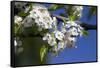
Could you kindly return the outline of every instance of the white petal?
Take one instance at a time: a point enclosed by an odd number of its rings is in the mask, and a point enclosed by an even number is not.
[[[66,47],[65,44],[65,43],[60,41],[59,43],[58,41],[58,50],[64,49]]]
[[[64,34],[59,31],[55,31],[54,34],[55,32],[55,36],[58,40],[62,40],[64,38]]]
[[[31,19],[28,15],[24,20],[23,23],[24,27],[31,27],[32,25],[33,23],[34,25],[32,18]]]
[[[17,43],[15,39],[14,41],[14,45],[17,46]]]
[[[22,21],[22,17],[16,15],[15,17],[14,15],[14,19],[15,23],[18,23]]]
[[[68,38],[70,41],[74,41],[75,43],[76,39],[75,37],[68,37]]]

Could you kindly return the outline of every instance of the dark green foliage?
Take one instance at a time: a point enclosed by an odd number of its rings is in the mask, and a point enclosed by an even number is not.
[[[83,30],[82,32],[83,36],[88,36],[89,33],[87,32],[89,31]]]
[[[24,13],[26,12],[22,11],[18,13],[18,16],[25,17],[30,14],[28,13]]]
[[[41,62],[42,63],[47,52],[48,48],[44,45],[43,45],[40,50],[40,54]]]
[[[59,5],[53,4],[49,6],[48,9],[50,11],[54,11],[64,7],[64,5]]]
[[[89,10],[88,15],[88,19],[89,19],[94,15],[96,14],[97,9],[94,5],[93,7],[90,7]]]
[[[49,30],[38,31],[38,28],[35,24],[31,27],[24,28],[22,24],[20,29],[19,27],[16,23],[15,26],[15,30],[16,34],[15,32],[15,37],[20,37],[20,38],[22,42],[22,46],[21,47],[23,48],[23,52],[19,53],[16,53],[16,64],[17,66],[30,65],[37,65],[44,64],[46,59],[46,57],[45,59],[48,50],[47,50],[49,45],[44,41],[43,42],[42,37],[44,34],[45,33]]]
[[[17,66],[23,66],[23,65],[40,65],[40,64],[44,64],[46,62],[46,58],[45,58],[46,57],[47,49],[46,48],[47,48],[48,44],[42,40],[42,38],[39,37],[22,37],[21,39],[22,39],[22,43],[23,44],[22,47],[23,47],[23,52],[19,53],[19,54],[16,54],[16,64]],[[42,62],[41,62],[41,54],[43,54],[42,56]],[[45,53],[44,55],[43,52],[40,51],[44,51]],[[46,50],[44,51],[45,48]],[[43,45],[45,45],[44,47]],[[42,50],[41,50],[42,47]],[[42,53],[40,54],[40,53]]]

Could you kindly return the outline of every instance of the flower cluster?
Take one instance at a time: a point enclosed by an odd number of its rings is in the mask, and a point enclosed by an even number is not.
[[[82,35],[82,32],[83,28],[77,23],[73,21],[67,21],[65,25],[62,21],[62,25],[61,30],[57,29],[57,28],[51,32],[47,33],[43,38],[43,40],[46,40],[51,47],[52,45],[52,51],[57,52],[58,52],[63,49],[66,48],[71,48],[75,47],[75,44],[77,37]]]
[[[19,10],[18,11],[24,12],[27,13],[28,12],[30,8],[27,3],[16,2],[15,4],[15,8]]]
[[[77,41],[77,37],[80,36],[82,36],[82,30],[84,30],[80,25],[80,24],[74,21],[69,21],[71,20],[64,22],[58,22],[56,18],[57,17],[51,17],[50,13],[49,12],[46,7],[40,4],[33,4],[32,6],[32,10],[30,11],[28,16],[25,16],[27,17],[22,21],[22,17],[21,19],[21,17],[15,16],[15,23],[17,23],[21,22],[21,20],[23,25],[25,26],[23,27],[30,27],[35,24],[36,24],[37,27],[38,25],[38,31],[42,31],[42,29],[48,29],[48,32],[44,34],[44,37],[42,39],[48,43],[51,47],[51,49],[52,51],[57,53],[65,48],[71,48],[75,47],[75,42]],[[73,9],[75,9],[78,13],[79,11],[79,16],[81,16],[82,8],[83,10],[82,6],[74,6]],[[59,23],[61,24],[58,24]]]
[[[74,5],[73,10],[75,10],[74,14],[78,13],[77,14],[77,16],[81,17],[82,15],[83,6],[75,6]]]
[[[30,12],[30,17],[32,17],[35,21],[36,25],[41,29],[48,29],[52,28],[52,23],[53,25],[54,21],[51,17],[46,7],[42,5],[38,4],[34,4],[31,11]]]

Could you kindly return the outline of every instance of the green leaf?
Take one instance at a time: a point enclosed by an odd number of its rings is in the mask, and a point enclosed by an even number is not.
[[[90,7],[88,14],[88,18],[90,19],[95,13],[96,15],[96,10],[98,9],[94,6],[92,7]]]
[[[18,13],[18,16],[25,17],[30,13],[26,13],[22,11]]]
[[[41,62],[42,62],[46,54],[47,50],[46,46],[44,45],[43,45],[40,50],[40,54]]]
[[[75,20],[75,15],[70,15],[69,18],[72,22],[73,21]]]
[[[63,8],[64,5],[59,5],[53,4],[49,6],[48,10],[50,11],[54,11],[58,9]]]
[[[54,33],[52,31],[51,36],[54,37]]]
[[[15,35],[21,34],[22,30],[22,24],[20,23],[18,24],[14,24],[14,31]]]
[[[74,10],[73,12],[73,6],[69,5],[70,6],[67,5],[65,6],[64,6],[66,14],[69,16],[73,14]]]
[[[64,23],[64,25],[65,25],[67,21],[64,19],[62,19]]]
[[[83,30],[82,32],[83,36],[88,36],[89,33],[87,32],[89,31]]]
[[[32,5],[34,4],[31,3],[29,4],[30,10],[28,11],[32,10]]]
[[[78,20],[80,17],[81,16],[77,16],[81,13],[79,12],[72,8],[74,7],[71,5],[69,6],[65,6],[65,12],[67,13],[65,13],[69,18],[69,20],[74,21],[74,20]]]

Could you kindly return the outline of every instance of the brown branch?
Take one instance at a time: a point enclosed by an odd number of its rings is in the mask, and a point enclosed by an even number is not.
[[[79,24],[86,30],[96,30],[97,29],[97,25],[95,25],[84,23]]]

